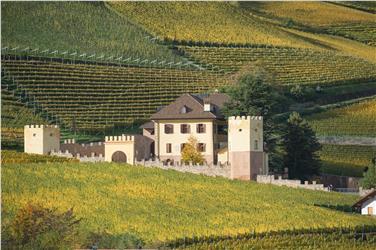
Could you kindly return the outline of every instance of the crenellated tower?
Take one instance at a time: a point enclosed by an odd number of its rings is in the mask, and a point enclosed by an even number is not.
[[[263,116],[247,116],[237,117],[233,116],[228,118],[228,145],[229,161],[231,165],[231,179],[252,180],[256,180],[257,175],[267,171],[265,169],[267,165],[265,161],[266,157],[263,150]]]
[[[52,151],[56,152],[60,150],[60,128],[56,125],[25,125],[24,128],[24,152],[29,153],[39,154],[46,155]]]

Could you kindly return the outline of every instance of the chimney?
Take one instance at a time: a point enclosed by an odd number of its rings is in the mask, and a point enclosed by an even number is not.
[[[204,103],[204,111],[208,112],[212,111],[212,105],[209,103]]]

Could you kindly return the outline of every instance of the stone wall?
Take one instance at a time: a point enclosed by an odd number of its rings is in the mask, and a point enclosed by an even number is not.
[[[160,161],[137,161],[136,163],[137,165],[141,165],[147,167],[156,167],[167,170],[167,169],[171,169],[182,172],[187,172],[197,174],[201,174],[209,176],[221,176],[226,178],[230,178],[230,167],[228,164],[218,165],[207,165],[179,164],[178,162],[164,164]]]
[[[278,176],[276,180],[274,175],[258,175],[257,177],[257,181],[258,183],[271,184],[279,186],[284,186],[296,188],[301,188],[315,190],[328,191],[328,188],[324,187],[324,185],[322,184],[317,184],[316,181],[312,181],[311,185],[308,181],[306,181],[302,184],[300,180],[298,180],[282,179],[282,176]]]
[[[91,157],[95,156],[104,155],[104,144],[103,142],[99,142],[83,144],[76,143],[74,139],[68,139],[63,141],[65,142],[59,146],[62,152],[66,152],[67,151],[73,155],[74,156],[78,155],[82,157],[84,156]]]
[[[76,154],[75,156],[72,154],[67,150],[65,152],[61,151],[56,151],[58,152],[52,151],[51,151],[50,155],[55,156],[70,158],[75,158],[79,160],[81,162],[91,162],[93,163],[98,162],[102,162],[104,161],[104,157],[102,154],[96,155],[93,153],[89,156],[86,155],[82,156],[80,154]]]

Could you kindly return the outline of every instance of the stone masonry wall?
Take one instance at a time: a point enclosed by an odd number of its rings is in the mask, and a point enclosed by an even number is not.
[[[328,188],[324,187],[324,185],[322,184],[317,184],[316,181],[312,181],[312,185],[311,183],[310,185],[308,181],[305,181],[303,185],[300,180],[298,180],[282,179],[282,176],[279,176],[276,180],[274,175],[258,175],[257,177],[257,181],[258,183],[271,184],[279,186],[284,186],[296,188],[302,188],[314,190],[328,191]]]
[[[221,176],[226,178],[230,178],[230,166],[226,164],[222,165],[195,165],[191,164],[185,165],[186,164],[181,165],[177,162],[176,162],[172,164],[163,164],[163,162],[159,161],[140,161],[136,162],[137,165],[141,165],[147,167],[156,167],[167,170],[168,169],[172,169],[181,172],[188,172],[196,174],[201,174],[209,176]]]

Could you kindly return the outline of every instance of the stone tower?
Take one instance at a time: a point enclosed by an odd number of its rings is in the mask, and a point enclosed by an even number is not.
[[[263,116],[234,117],[229,117],[228,124],[228,143],[229,161],[231,165],[231,179],[252,180],[256,180],[257,175],[265,172],[264,166],[267,165],[264,162],[266,158],[263,149]]]
[[[52,151],[56,152],[60,150],[60,128],[56,125],[26,125],[24,128],[24,150],[26,153],[30,153],[46,155]]]

